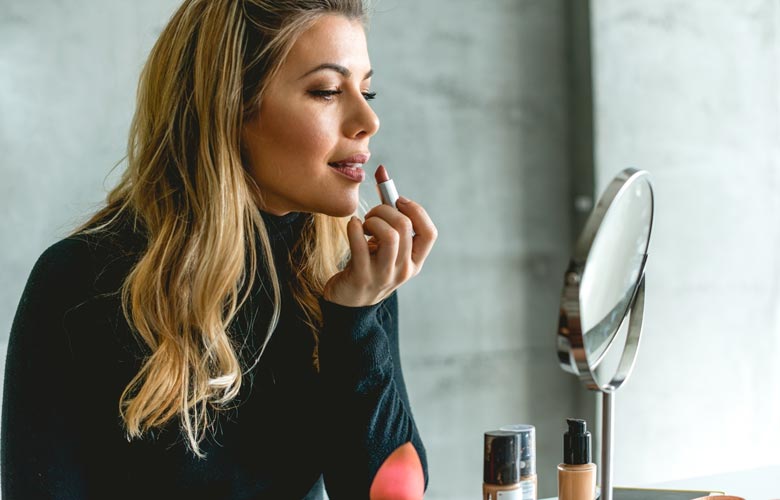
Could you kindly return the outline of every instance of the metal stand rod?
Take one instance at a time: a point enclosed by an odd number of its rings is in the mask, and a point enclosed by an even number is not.
[[[612,435],[613,431],[614,401],[614,392],[602,392],[602,408],[601,451],[601,477],[600,500],[612,500],[613,496],[612,485]]]

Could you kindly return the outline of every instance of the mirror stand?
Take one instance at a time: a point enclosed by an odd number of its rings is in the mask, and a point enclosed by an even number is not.
[[[611,390],[606,392],[601,392],[602,404],[601,427],[600,431],[601,453],[600,476],[601,474],[600,495],[600,500],[612,500],[612,443],[614,408],[614,394]]]
[[[612,475],[613,437],[614,425],[614,402],[615,392],[625,381],[632,371],[639,345],[644,314],[644,292],[645,278],[643,274],[628,312],[628,330],[623,352],[616,373],[609,383],[602,385],[598,383],[594,372],[590,370],[581,373],[580,377],[589,389],[597,391],[601,394],[601,406],[602,410],[600,432],[601,457],[600,470],[601,481],[600,488],[600,500],[613,500]]]

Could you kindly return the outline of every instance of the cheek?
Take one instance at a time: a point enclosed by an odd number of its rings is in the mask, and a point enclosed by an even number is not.
[[[327,114],[314,112],[305,108],[296,110],[289,110],[276,113],[276,120],[267,122],[264,146],[275,152],[276,160],[282,160],[278,156],[291,156],[298,161],[306,159],[320,161],[324,158],[328,158],[335,141],[336,123]]]

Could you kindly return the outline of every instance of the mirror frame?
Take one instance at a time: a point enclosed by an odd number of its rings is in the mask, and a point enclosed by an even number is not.
[[[588,389],[604,392],[612,392],[622,385],[631,373],[636,359],[642,327],[644,306],[645,270],[652,227],[655,201],[649,175],[646,171],[628,168],[616,175],[606,189],[588,218],[580,236],[574,247],[568,269],[565,273],[564,286],[561,300],[557,341],[557,352],[560,365],[566,371],[578,376]],[[645,180],[650,190],[651,216],[643,257],[640,267],[637,281],[634,285],[631,298],[623,311],[607,346],[597,355],[595,361],[585,350],[584,333],[581,326],[580,284],[591,249],[602,223],[614,201],[638,180]],[[596,375],[595,370],[617,336],[617,332],[626,320],[626,316],[630,317],[625,345],[615,373],[608,382],[600,384]]]

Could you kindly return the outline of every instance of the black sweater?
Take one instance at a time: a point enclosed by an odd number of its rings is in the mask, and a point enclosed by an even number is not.
[[[2,418],[2,499],[31,499],[109,499],[136,498],[243,499],[288,499],[315,498],[323,477],[331,500],[367,498],[372,479],[385,459],[400,445],[411,441],[420,456],[428,483],[425,451],[413,419],[399,361],[396,294],[373,306],[349,308],[321,300],[324,326],[320,333],[319,374],[312,365],[314,340],[288,287],[293,275],[287,257],[309,215],[299,214],[277,217],[264,214],[283,291],[281,318],[262,358],[246,377],[233,409],[218,414],[214,432],[200,445],[207,457],[199,460],[186,447],[176,419],[153,435],[128,442],[118,411],[119,397],[148,354],[148,347],[133,334],[123,315],[118,291],[144,242],[126,223],[110,234],[69,237],[54,244],[41,255],[31,273],[14,319],[7,353]],[[231,328],[241,358],[249,364],[266,335],[272,306],[261,275]]]

